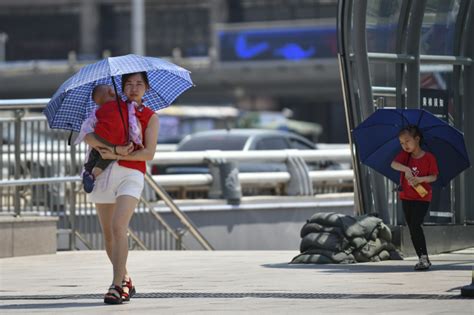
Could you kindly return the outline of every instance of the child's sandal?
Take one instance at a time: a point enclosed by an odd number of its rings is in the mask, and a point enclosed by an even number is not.
[[[122,289],[127,288],[128,288],[128,292],[123,291],[122,296],[123,301],[130,301],[131,298],[135,295],[136,291],[135,287],[133,286],[131,278],[130,277],[128,281],[124,280],[122,283]]]
[[[106,293],[104,297],[104,303],[109,304],[122,304],[123,300],[122,296],[123,296],[124,293],[122,287],[118,286],[112,284],[109,288],[109,292]],[[110,290],[114,290],[117,292],[112,291]]]
[[[84,191],[87,193],[91,193],[92,192],[95,185],[95,176],[91,173],[87,171],[84,171],[82,180],[83,184]]]

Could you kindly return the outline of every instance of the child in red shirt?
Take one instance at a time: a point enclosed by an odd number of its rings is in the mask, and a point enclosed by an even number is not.
[[[424,233],[422,227],[423,220],[428,210],[432,197],[432,189],[430,183],[436,181],[438,173],[438,169],[436,159],[434,155],[421,149],[422,136],[421,132],[417,126],[411,125],[400,130],[399,134],[399,138],[402,150],[395,158],[391,164],[392,168],[401,172],[401,190],[399,194],[414,248],[419,258],[419,262],[415,266],[415,270],[426,270],[430,268],[431,262],[429,261]]]
[[[135,103],[128,104],[120,100],[120,104],[123,117],[123,123],[118,107],[114,90],[112,86],[108,85],[97,85],[92,92],[92,98],[98,107],[88,118],[82,125],[80,134],[75,142],[78,143],[82,141],[86,134],[93,132],[96,138],[103,143],[108,146],[116,147],[128,143],[129,139],[135,144],[137,148],[143,148],[141,124],[135,114]],[[95,178],[101,174],[114,160],[110,160],[102,159],[98,151],[92,148],[89,153],[87,162],[84,164],[83,183],[85,192],[89,193],[93,190],[95,183]],[[125,137],[125,130],[128,130],[129,137]]]

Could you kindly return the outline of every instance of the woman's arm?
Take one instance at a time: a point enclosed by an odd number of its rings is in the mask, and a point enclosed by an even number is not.
[[[125,146],[110,146],[98,140],[94,133],[90,133],[85,136],[84,141],[89,145],[100,152],[101,154],[106,151],[112,154],[117,153],[117,155],[124,156],[128,154],[132,149],[133,151],[133,144],[131,143]]]
[[[158,140],[159,122],[158,116],[155,113],[150,119],[148,123],[147,129],[145,131],[145,139],[144,148],[139,150],[134,151],[129,154],[125,156],[121,156],[111,153],[107,150],[98,149],[103,159],[113,159],[133,161],[147,161],[153,159],[156,151],[157,141]]]

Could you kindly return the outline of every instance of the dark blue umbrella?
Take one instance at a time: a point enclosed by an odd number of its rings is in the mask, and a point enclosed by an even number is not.
[[[127,55],[117,57],[110,57],[95,63],[86,66],[63,83],[55,93],[44,111],[49,123],[50,128],[79,131],[84,120],[88,117],[90,112],[94,109],[95,105],[91,98],[91,93],[95,86],[102,84],[114,84],[121,95],[121,75],[138,72],[147,72],[150,88],[143,97],[146,105],[155,111],[167,107],[182,93],[193,86],[189,71],[170,62],[157,58],[134,55]]]
[[[434,185],[446,186],[454,177],[470,166],[470,163],[463,136],[461,132],[427,111],[419,109],[378,109],[364,121],[352,131],[358,154],[361,162],[387,177],[396,183],[400,183],[400,172],[393,170],[390,165],[397,154],[401,151],[401,147],[398,136],[400,130],[408,125],[417,125],[423,136],[422,149],[433,153],[436,157],[439,170],[438,178]]]

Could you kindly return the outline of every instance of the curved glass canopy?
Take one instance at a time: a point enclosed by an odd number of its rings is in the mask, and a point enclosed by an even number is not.
[[[356,183],[356,196],[359,213],[377,213],[387,223],[395,225],[402,224],[400,206],[392,183],[359,162],[351,131],[378,108],[390,107],[401,108],[422,108],[430,111],[464,133],[466,144],[471,160],[474,156],[474,44],[471,37],[474,32],[474,2],[467,0],[340,0],[338,7],[338,58],[345,102],[346,118],[352,152]],[[446,188],[434,190],[428,221],[435,223],[474,223],[474,171],[471,167],[459,176]]]

